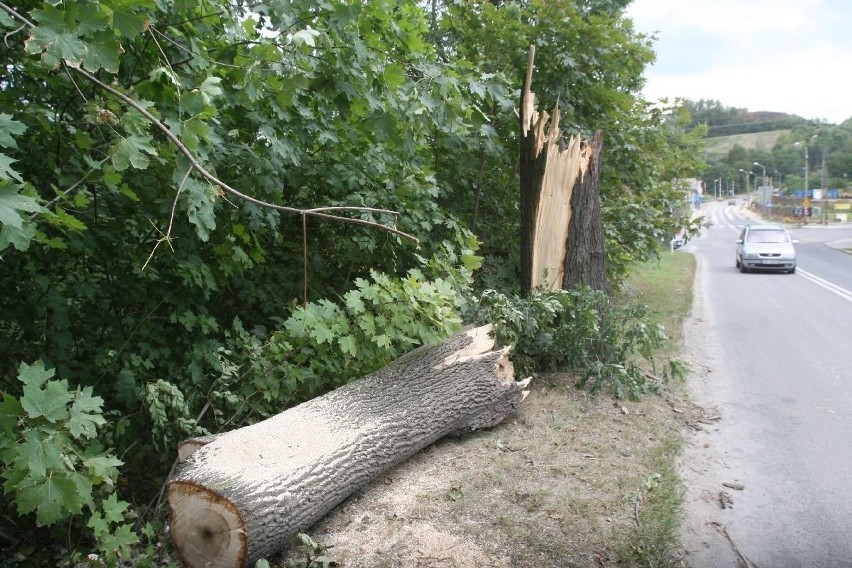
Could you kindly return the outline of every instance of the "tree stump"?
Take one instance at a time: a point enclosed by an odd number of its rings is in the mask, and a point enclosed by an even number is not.
[[[461,333],[440,344],[417,349],[383,369],[259,423],[216,436],[189,440],[179,450],[182,461],[166,485],[171,513],[170,531],[175,545],[184,563],[194,568],[243,567],[270,556],[287,545],[294,534],[305,531],[349,495],[441,437],[493,426],[514,413],[527,393],[524,389],[530,379],[516,383],[506,349],[494,351],[489,325]]]

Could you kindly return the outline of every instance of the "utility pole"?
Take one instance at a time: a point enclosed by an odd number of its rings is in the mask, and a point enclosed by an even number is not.
[[[822,223],[827,224],[827,172],[827,148],[822,148],[821,173],[822,203],[821,211]]]

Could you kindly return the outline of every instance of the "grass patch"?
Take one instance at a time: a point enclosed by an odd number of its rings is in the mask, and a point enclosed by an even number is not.
[[[764,150],[769,152],[781,136],[790,132],[789,129],[781,130],[747,133],[723,136],[711,137],[705,139],[705,143],[704,156],[715,160],[727,155],[729,151],[737,145],[747,149],[753,149]]]
[[[694,255],[678,251],[673,253],[664,250],[658,259],[653,259],[635,267],[631,272],[625,287],[624,293],[647,305],[655,322],[663,325],[672,341],[671,351],[675,352],[682,347],[683,337],[683,320],[690,312],[693,300],[693,284],[696,267],[696,261]]]
[[[682,447],[682,440],[679,435],[671,434],[652,454],[652,460],[656,466],[656,471],[647,478],[636,494],[636,524],[630,544],[622,553],[622,562],[627,565],[635,564],[641,566],[668,566],[676,563],[679,553],[678,529],[683,502],[683,488],[675,464]]]

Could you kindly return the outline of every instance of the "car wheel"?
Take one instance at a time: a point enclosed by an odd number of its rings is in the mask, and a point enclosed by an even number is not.
[[[796,267],[792,267],[788,272],[790,274],[794,274],[796,271]]]
[[[740,263],[739,268],[740,272],[742,273],[746,273],[749,271],[743,263]]]
[[[736,261],[736,265],[735,263],[736,268],[740,268],[741,264],[739,259],[737,256]]]

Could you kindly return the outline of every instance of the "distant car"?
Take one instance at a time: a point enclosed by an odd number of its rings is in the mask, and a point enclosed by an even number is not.
[[[682,229],[675,233],[674,237],[670,240],[671,247],[674,249],[678,249],[684,245],[688,239],[688,233],[683,229]]]
[[[743,273],[753,270],[762,270],[783,271],[791,274],[795,272],[797,264],[795,245],[799,241],[792,238],[784,227],[780,225],[758,224],[753,225],[749,224],[743,229],[736,243],[736,266]]]
[[[728,201],[728,205],[732,205],[733,206],[737,205],[737,201],[736,199],[732,199]]]

